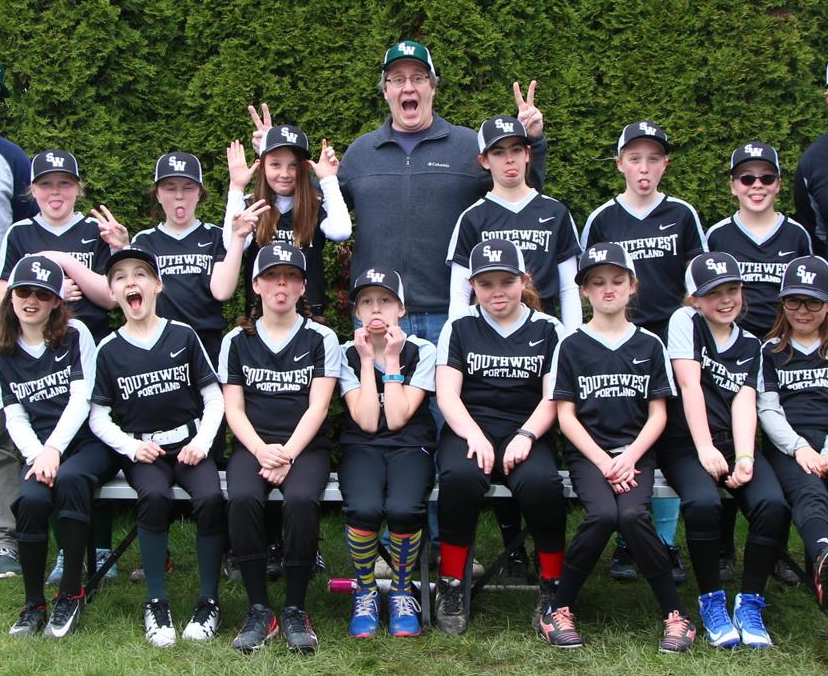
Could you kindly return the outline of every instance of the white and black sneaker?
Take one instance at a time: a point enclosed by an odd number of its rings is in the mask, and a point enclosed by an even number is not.
[[[85,594],[82,588],[80,595],[75,596],[65,593],[59,594],[55,601],[49,620],[43,632],[45,637],[54,638],[62,638],[74,632],[77,627],[80,615],[85,605]]]
[[[145,635],[148,642],[157,647],[168,647],[174,645],[176,641],[176,635],[171,616],[168,599],[154,598],[144,604]]]
[[[216,635],[220,624],[220,610],[218,605],[214,599],[207,597],[201,596],[197,601],[192,617],[182,633],[182,639],[198,641],[213,639]]]
[[[42,629],[46,622],[46,608],[45,604],[27,602],[23,607],[16,622],[9,630],[9,634],[15,636],[34,636]]]

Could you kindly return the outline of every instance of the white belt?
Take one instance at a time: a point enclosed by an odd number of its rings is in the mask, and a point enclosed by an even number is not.
[[[142,441],[150,441],[156,443],[161,446],[176,444],[183,442],[194,436],[193,427],[197,433],[200,426],[200,418],[193,421],[169,430],[143,433],[139,436]]]

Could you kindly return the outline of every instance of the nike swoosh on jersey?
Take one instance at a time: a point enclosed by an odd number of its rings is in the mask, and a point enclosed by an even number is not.
[[[303,354],[293,358],[294,362],[296,362],[302,359],[308,355],[309,353],[309,351],[304,353]]]
[[[538,218],[538,222],[541,223],[545,223],[553,220],[557,217],[553,216],[551,217],[544,218],[540,217]]]
[[[82,237],[81,242],[81,244],[87,244],[95,242],[97,239],[98,238],[87,239],[83,239]]]
[[[635,365],[641,364],[650,361],[650,358],[644,359],[633,358],[632,363]]]
[[[545,339],[539,339],[541,340],[533,341],[529,341],[529,346],[532,347],[533,347],[545,341]]]
[[[185,347],[186,348],[182,348],[177,351],[173,352],[170,352],[170,356],[171,358],[175,358],[180,354],[187,348]]]
[[[791,255],[797,252],[793,251],[781,251],[781,249],[778,253],[778,256],[782,257]]]
[[[754,359],[753,357],[752,357],[741,360],[737,360],[736,362],[737,366],[741,366]]]
[[[58,362],[62,361],[68,354],[68,351],[63,354],[64,355],[56,356],[55,357],[55,361]]]
[[[659,230],[665,230],[670,228],[676,225],[678,223],[675,222],[667,224],[666,225],[662,224],[659,225]]]
[[[197,243],[198,247],[202,248],[210,246],[213,243],[209,241],[204,243],[199,242]]]

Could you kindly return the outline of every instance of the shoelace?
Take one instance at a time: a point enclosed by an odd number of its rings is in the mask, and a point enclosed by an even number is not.
[[[308,619],[307,614],[297,610],[298,611],[290,611],[284,614],[283,619],[283,631],[289,634],[292,633],[312,633]]]
[[[17,624],[23,626],[29,626],[37,622],[39,612],[44,612],[46,608],[44,605],[36,605],[28,603],[24,606]]]
[[[267,626],[267,611],[262,609],[251,609],[248,614],[243,627],[241,633],[246,633],[252,631],[257,630],[258,626],[263,623]]]
[[[725,604],[717,599],[712,598],[708,598],[703,601],[704,610],[702,614],[705,616],[709,615],[714,627],[731,622],[726,610]]]
[[[684,617],[677,611],[672,611],[664,621],[665,627],[665,638],[670,637],[680,637],[684,635],[689,628],[690,622],[688,618]]]
[[[205,624],[216,614],[217,610],[215,603],[211,600],[207,599],[200,599],[197,604],[193,614],[192,621],[202,625]]]
[[[393,595],[390,600],[394,607],[394,612],[401,616],[407,616],[414,615],[422,610],[419,603],[412,595],[404,594],[406,595]]]
[[[168,626],[172,626],[172,623],[170,614],[168,604],[159,600],[155,599],[148,604],[154,622],[157,627]]]
[[[441,594],[444,612],[449,615],[460,614],[462,611],[462,585],[452,585],[447,583],[443,589]]]
[[[74,596],[67,594],[61,594],[56,601],[52,614],[52,620],[54,624],[60,626],[68,622],[72,614],[74,602],[81,600],[84,594]]]
[[[570,611],[568,607],[563,607],[556,610],[552,613],[552,619],[558,630],[567,631],[575,631],[574,616]]]
[[[764,625],[761,614],[761,611],[765,604],[761,599],[755,597],[746,599],[743,594],[739,612],[742,616],[742,626],[747,625],[749,628],[764,629]]]
[[[358,617],[367,616],[373,617],[377,611],[376,605],[377,591],[372,591],[368,593],[357,595],[355,599],[354,616]]]
[[[0,548],[0,556],[5,556],[13,559],[18,561],[18,557],[17,553],[10,549],[6,548]]]

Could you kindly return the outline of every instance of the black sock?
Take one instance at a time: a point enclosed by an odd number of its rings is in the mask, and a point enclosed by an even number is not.
[[[763,594],[768,577],[771,573],[778,557],[779,551],[777,547],[748,542],[745,547],[741,593]]]
[[[59,525],[59,534],[61,546],[64,551],[64,571],[59,588],[59,593],[67,593],[73,596],[79,595],[82,587],[82,577],[83,561],[89,536],[89,525],[74,519],[61,519]]]
[[[286,606],[295,606],[304,610],[307,589],[311,575],[311,565],[305,566],[284,566],[284,571],[286,584],[285,603]]]
[[[696,540],[687,538],[688,550],[699,589],[701,594],[709,593],[721,589],[721,583],[719,569],[719,554],[720,544],[719,540]]]
[[[662,616],[665,620],[672,611],[678,610],[682,616],[686,614],[678,595],[675,582],[672,577],[672,572],[670,571],[664,574],[654,577],[647,580],[652,589],[661,608]]]
[[[238,561],[239,570],[251,605],[260,604],[270,608],[270,604],[267,589],[266,571],[267,561],[266,556],[249,560]]]
[[[27,542],[19,541],[18,546],[18,553],[23,574],[26,602],[41,605],[45,604],[44,589],[44,581],[48,548],[48,542]]]

